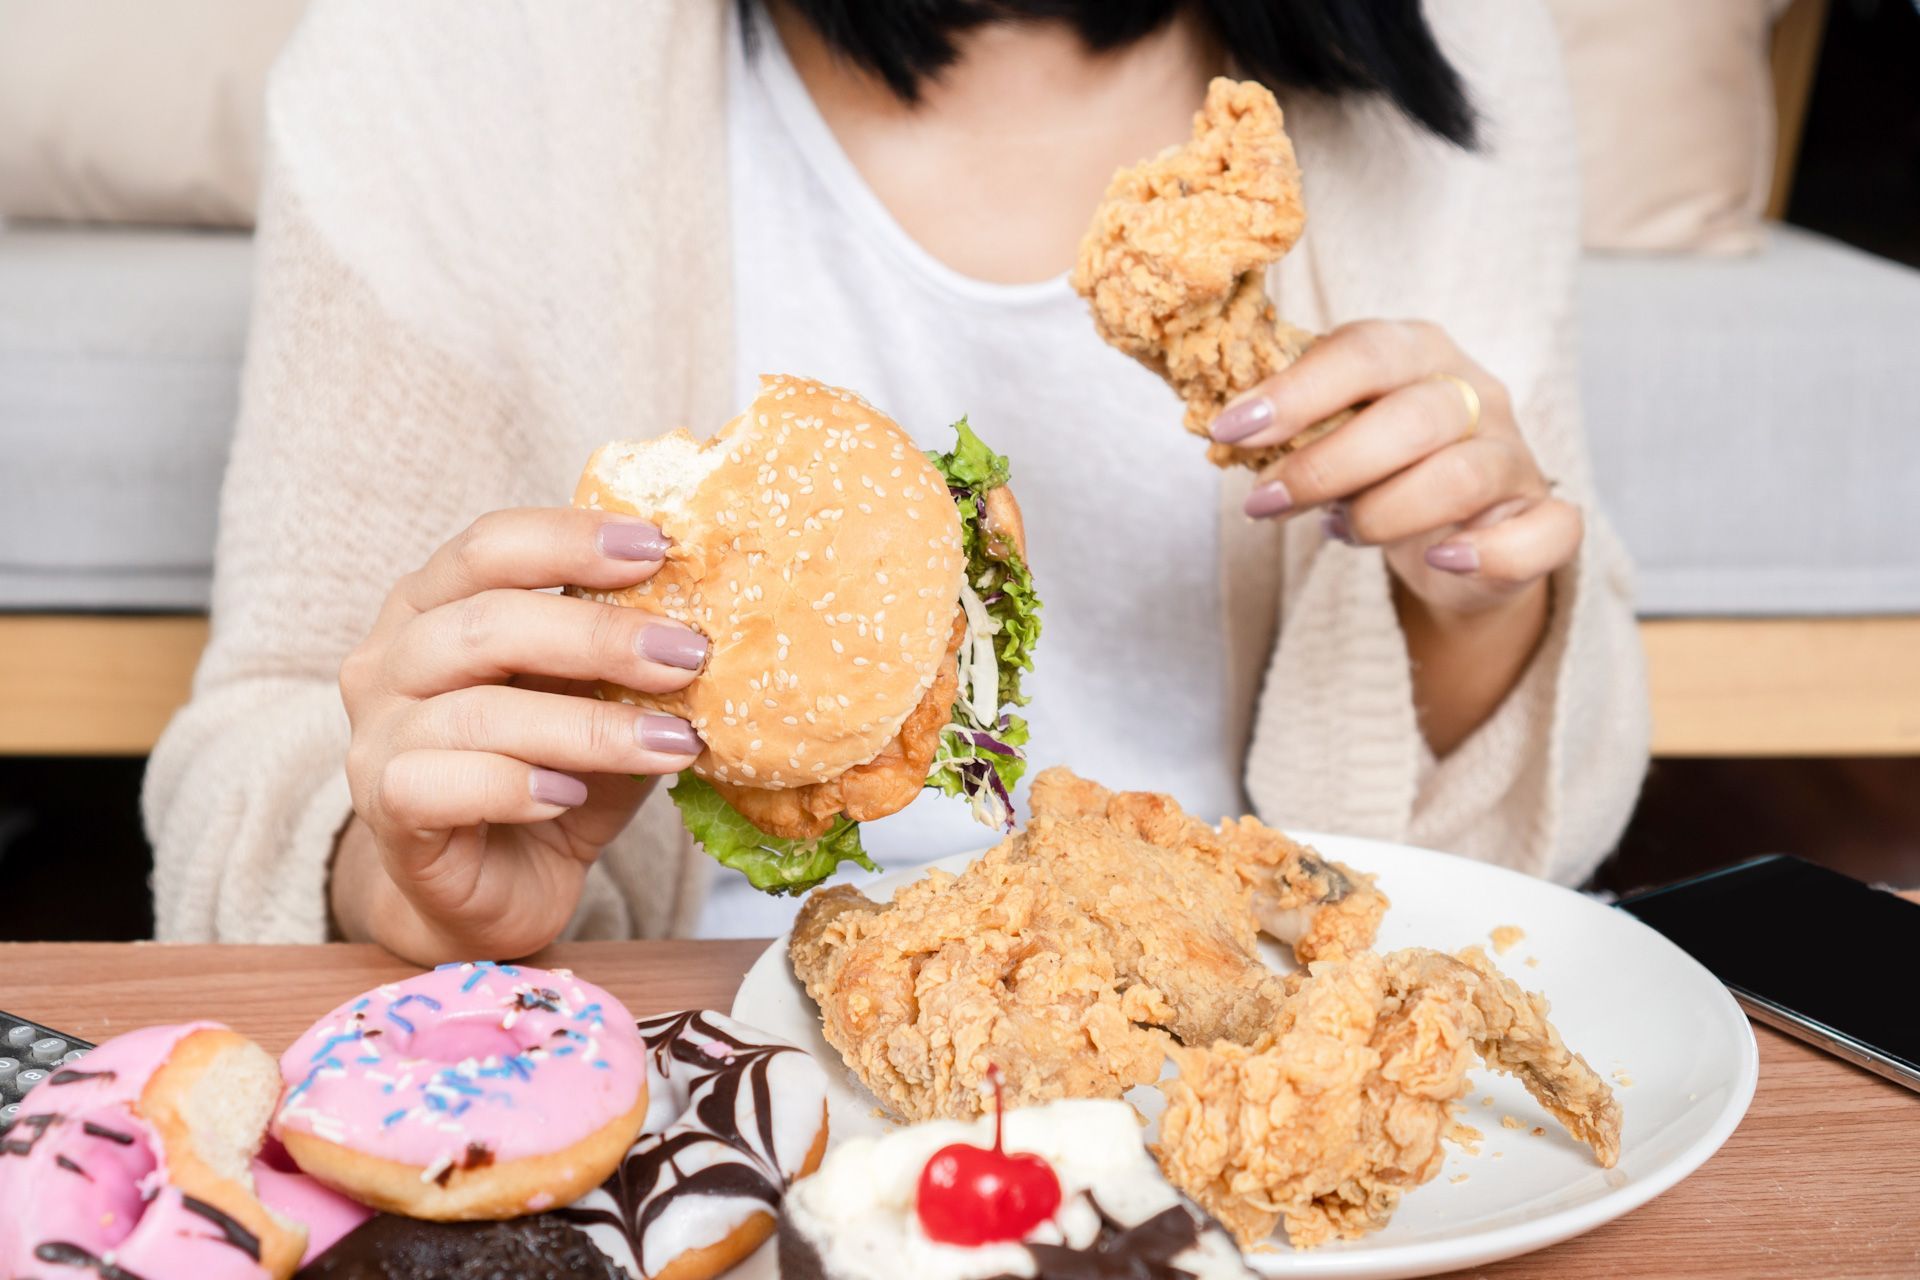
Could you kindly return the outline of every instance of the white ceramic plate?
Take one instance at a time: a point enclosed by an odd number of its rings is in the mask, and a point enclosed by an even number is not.
[[[1614,1170],[1604,1170],[1514,1080],[1484,1069],[1476,1073],[1464,1120],[1485,1135],[1475,1156],[1451,1144],[1444,1169],[1434,1181],[1408,1194],[1388,1227],[1361,1240],[1296,1252],[1283,1243],[1248,1260],[1265,1275],[1378,1279],[1427,1275],[1513,1256],[1561,1241],[1628,1213],[1679,1182],[1716,1152],[1745,1114],[1757,1081],[1757,1050],[1747,1019],[1720,983],[1666,939],[1626,914],[1573,892],[1506,869],[1426,850],[1348,837],[1305,835],[1322,854],[1375,874],[1392,902],[1376,944],[1382,951],[1416,944],[1446,950],[1489,943],[1490,930],[1519,925],[1526,937],[1497,960],[1523,986],[1546,993],[1565,1041],[1614,1082],[1624,1113],[1622,1155]],[[734,1017],[805,1046],[829,1068],[831,1133],[834,1138],[886,1128],[871,1095],[856,1083],[821,1036],[817,1008],[792,975],[783,937],[750,969],[733,1006]],[[918,877],[918,872],[879,876],[863,890],[881,899]],[[770,1248],[740,1269],[743,1280],[776,1275]],[[1129,1098],[1152,1115],[1161,1106],[1157,1091],[1136,1088]],[[1266,959],[1278,969],[1291,966],[1279,948],[1267,945]],[[933,865],[956,873],[971,859],[963,855]]]

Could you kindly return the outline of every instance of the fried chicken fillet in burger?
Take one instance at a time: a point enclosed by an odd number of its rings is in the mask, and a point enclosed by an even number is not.
[[[875,869],[860,845],[859,823],[895,813],[928,787],[968,799],[982,823],[1012,827],[1011,789],[1025,767],[1026,723],[1007,709],[1023,703],[1020,676],[1030,670],[1040,622],[1018,508],[1007,485],[1010,468],[960,420],[951,453],[920,452],[902,428],[855,393],[803,378],[767,375],[749,408],[704,443],[682,430],[652,440],[609,443],[593,454],[575,492],[574,505],[654,520],[671,542],[663,567],[645,583],[616,593],[569,588],[571,594],[666,615],[702,633],[710,642],[705,665],[688,688],[660,695],[604,684],[600,696],[683,716],[706,748],[670,792],[692,834],[707,852],[767,892],[798,893],[822,881],[844,860]]]

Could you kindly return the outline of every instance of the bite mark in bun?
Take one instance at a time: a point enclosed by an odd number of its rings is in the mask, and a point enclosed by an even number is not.
[[[657,695],[604,684],[600,696],[683,716],[706,746],[671,794],[706,850],[768,892],[798,892],[820,881],[845,859],[872,868],[860,846],[857,823],[895,813],[927,786],[970,797],[983,822],[1010,822],[1010,788],[1024,766],[1025,725],[1000,709],[1019,701],[1019,673],[1030,668],[1038,605],[1024,561],[1024,533],[1006,484],[1008,467],[960,421],[953,453],[923,455],[899,426],[856,394],[807,379],[769,375],[752,405],[705,443],[680,430],[654,440],[607,444],[593,455],[576,490],[575,505],[642,516],[657,523],[670,542],[664,565],[647,583],[616,593],[569,588],[574,595],[664,614],[708,637],[704,668],[687,689]]]

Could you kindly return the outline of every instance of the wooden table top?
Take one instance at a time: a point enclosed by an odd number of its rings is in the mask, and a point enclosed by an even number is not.
[[[1920,1272],[1920,1096],[1766,1028],[1756,1027],[1761,1063],[1759,1087],[1745,1120],[1723,1149],[1688,1180],[1630,1215],[1559,1246],[1476,1271],[1481,1276],[1613,1280],[1623,1276],[1710,1277],[1822,1276],[1914,1277]],[[373,946],[184,946],[149,944],[0,944],[0,1008],[95,1041],[150,1023],[216,1016],[277,1052],[318,1017],[354,993],[414,971]],[[756,941],[564,943],[534,959],[539,964],[570,967],[611,991],[639,1015],[686,1007],[728,1008],[743,974],[767,944]]]

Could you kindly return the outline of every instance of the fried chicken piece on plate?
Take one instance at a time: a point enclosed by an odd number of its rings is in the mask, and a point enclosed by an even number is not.
[[[1035,817],[1064,816],[1103,818],[1118,828],[1154,845],[1194,857],[1233,877],[1251,895],[1249,909],[1258,928],[1290,946],[1299,962],[1340,958],[1370,946],[1389,902],[1373,885],[1373,878],[1329,859],[1252,817],[1228,818],[1215,829],[1185,813],[1170,796],[1148,792],[1115,792],[1058,767],[1043,771],[1034,781],[1030,803]]]
[[[934,873],[882,906],[846,887],[814,893],[800,912],[789,951],[797,974],[821,1009],[825,1036],[888,1109],[906,1119],[973,1116],[981,1111],[989,1063],[1005,1075],[1009,1106],[1070,1097],[1114,1097],[1157,1076],[1171,1035],[1190,1045],[1257,1038],[1269,1028],[1286,998],[1286,980],[1263,965],[1256,947],[1256,899],[1291,894],[1316,943],[1342,932],[1314,929],[1320,918],[1304,896],[1337,874],[1349,898],[1385,904],[1358,873],[1309,858],[1310,852],[1244,831],[1230,841],[1154,793],[1114,793],[1057,768],[1036,778],[1029,828],[987,853],[958,877]],[[1353,923],[1360,915],[1341,898],[1322,908]]]
[[[1090,302],[1095,325],[1105,340],[1166,379],[1186,404],[1185,427],[1202,437],[1227,401],[1292,363],[1314,342],[1314,335],[1280,321],[1265,289],[1265,271],[1293,247],[1305,224],[1298,165],[1273,94],[1257,83],[1214,79],[1189,142],[1116,173],[1081,244],[1071,283]],[[1215,464],[1260,467],[1342,423],[1351,411],[1324,420],[1279,446],[1253,450],[1214,442],[1208,455]]]
[[[1161,1085],[1167,1099],[1157,1154],[1169,1179],[1222,1221],[1245,1246],[1265,1239],[1282,1223],[1296,1248],[1362,1235],[1386,1224],[1405,1192],[1432,1179],[1441,1169],[1446,1138],[1476,1059],[1514,1076],[1609,1168],[1618,1157],[1621,1113],[1610,1089],[1582,1057],[1570,1051],[1547,1019],[1547,1001],[1506,979],[1477,948],[1455,956],[1416,947],[1382,956],[1368,951],[1343,962],[1319,962],[1291,981],[1292,991],[1269,1034],[1253,1044],[1174,1049],[1180,1076]]]
[[[899,892],[891,905],[875,904],[848,885],[818,891],[809,898],[796,923],[790,950],[796,973],[821,1009],[824,1035],[888,1112],[905,1121],[972,1117],[984,1111],[989,1065],[999,1066],[1010,1108],[1066,1097],[1114,1097],[1159,1075],[1169,1040],[1153,1026],[1166,1010],[1153,989],[1122,981],[1097,927],[1077,916],[1069,902],[1004,861],[1007,842],[959,878],[937,872]]]

